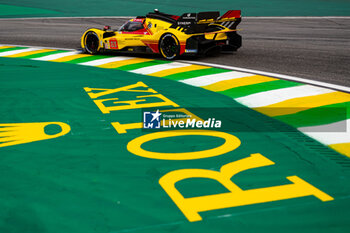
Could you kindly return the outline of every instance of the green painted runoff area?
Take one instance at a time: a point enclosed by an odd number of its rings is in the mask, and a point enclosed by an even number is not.
[[[70,125],[71,131],[67,134],[57,138],[0,148],[0,233],[59,233],[66,232],[83,233],[160,232],[199,233],[234,232],[238,233],[273,232],[330,232],[334,233],[349,232],[350,200],[350,160],[284,124],[243,106],[226,96],[166,79],[139,75],[117,70],[102,69],[61,63],[34,61],[28,59],[0,58],[0,123],[60,122]],[[127,146],[131,140],[154,132],[137,129],[129,130],[124,134],[118,134],[110,122],[130,123],[142,121],[141,109],[121,110],[103,114],[84,89],[83,87],[112,89],[142,82],[184,108],[208,108],[208,111],[199,112],[198,116],[206,119],[211,116],[210,107],[221,108],[225,111],[215,113],[215,118],[230,122],[230,129],[225,132],[239,138],[241,144],[237,149],[221,155],[202,159],[173,161],[140,157],[128,151]],[[223,165],[246,158],[258,152],[275,164],[239,172],[231,180],[243,190],[248,190],[292,184],[286,177],[297,176],[335,199],[324,202],[314,196],[309,196],[200,212],[203,221],[189,222],[159,183],[159,179],[170,172],[182,169],[204,169],[218,172]],[[209,136],[181,136],[154,140],[145,143],[142,148],[150,151],[167,153],[199,151],[217,147],[223,143],[223,139]],[[227,193],[227,189],[214,180],[195,178],[177,182],[176,187],[185,198]],[[119,92],[105,96],[122,100],[134,100],[138,94],[134,92]],[[60,129],[47,127],[44,133],[55,134]]]
[[[163,12],[180,15],[184,13],[191,12],[211,11],[216,10],[221,11],[222,14],[228,10],[237,9],[241,9],[244,16],[350,16],[350,2],[345,0],[334,0],[330,1],[322,0],[268,0],[264,1],[256,0],[238,0],[234,1],[226,0],[196,0],[192,1],[182,0],[174,1],[170,0],[160,1],[147,1],[131,0],[127,1],[121,0],[86,0],[82,1],[78,0],[66,0],[56,1],[34,0],[29,1],[17,0],[0,0],[0,17],[60,17],[64,16],[68,17],[75,16],[129,16],[144,15],[148,12],[158,9]]]

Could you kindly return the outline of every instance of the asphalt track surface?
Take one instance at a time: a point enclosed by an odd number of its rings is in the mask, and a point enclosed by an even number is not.
[[[240,28],[240,33],[243,37],[243,46],[239,51],[233,54],[223,54],[214,57],[184,58],[191,60],[252,69],[289,75],[346,86],[350,86],[350,18],[243,18]],[[105,25],[111,25],[112,29],[116,29],[128,19],[123,18],[47,18],[45,19],[0,19],[0,43],[5,44],[30,45],[76,49],[80,47],[80,37],[85,30],[91,27],[101,28]]]

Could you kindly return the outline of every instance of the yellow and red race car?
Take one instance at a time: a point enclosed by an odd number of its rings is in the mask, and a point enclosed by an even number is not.
[[[237,26],[241,21],[241,10],[230,10],[220,17],[220,12],[214,12],[186,13],[180,16],[165,14],[156,10],[144,16],[139,16],[127,22],[118,30],[111,30],[111,26],[105,26],[103,30],[94,28],[87,30],[83,35],[81,39],[81,44],[82,48],[86,53],[93,54],[101,53],[105,51],[118,51],[144,53],[145,52],[161,54],[165,58],[170,60],[174,59],[183,54],[202,55],[223,51],[228,52],[235,51],[241,47],[241,36],[237,34]]]

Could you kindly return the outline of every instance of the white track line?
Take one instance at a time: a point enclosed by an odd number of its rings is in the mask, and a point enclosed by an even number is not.
[[[350,87],[342,86],[343,85],[332,84],[324,82],[311,80],[303,78],[292,76],[279,74],[250,69],[237,67],[223,65],[208,63],[192,61],[180,60],[178,61],[181,62],[192,64],[201,65],[219,68],[233,70],[255,74],[263,75],[265,76],[274,77],[286,80],[310,84],[327,88],[329,88],[337,90],[346,92],[350,92]]]
[[[234,99],[238,102],[251,108],[262,107],[281,102],[287,100],[300,97],[304,97],[317,95],[335,92],[334,90],[307,85],[291,87],[274,90],[257,93]]]
[[[327,145],[343,143],[350,143],[350,119],[346,120],[325,125],[324,125],[309,127],[303,127],[297,129],[301,131],[305,134]]]
[[[79,65],[92,66],[97,66],[118,61],[129,60],[127,59],[131,59],[134,57],[127,57],[119,56],[117,57],[105,58],[91,61],[82,63],[79,63]]]
[[[32,60],[47,61],[53,60],[69,56],[74,55],[80,54],[80,52],[76,51],[69,51],[71,52],[67,52],[55,54],[49,55],[42,57],[32,59]]]
[[[200,87],[201,86],[205,86],[216,83],[222,81],[240,78],[254,75],[255,74],[241,72],[233,71],[232,72],[228,72],[216,74],[202,76],[188,79],[184,80],[181,80],[180,82],[194,86]]]
[[[17,54],[27,52],[33,51],[40,50],[39,48],[27,48],[25,49],[21,49],[4,52],[2,52],[1,51],[0,56],[8,56]]]
[[[135,70],[131,70],[130,72],[146,75],[161,71],[168,70],[168,69],[181,68],[186,67],[191,65],[191,64],[176,62],[172,62],[172,63],[156,65],[147,67],[141,68]]]

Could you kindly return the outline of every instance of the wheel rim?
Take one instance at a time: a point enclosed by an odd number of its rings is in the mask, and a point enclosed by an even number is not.
[[[99,41],[96,35],[94,34],[88,34],[86,37],[86,48],[87,52],[91,53],[92,54],[97,52],[98,51]]]
[[[175,38],[171,35],[165,35],[162,40],[160,45],[161,51],[164,57],[168,58],[169,59],[173,58],[177,55],[178,51],[178,44]]]

